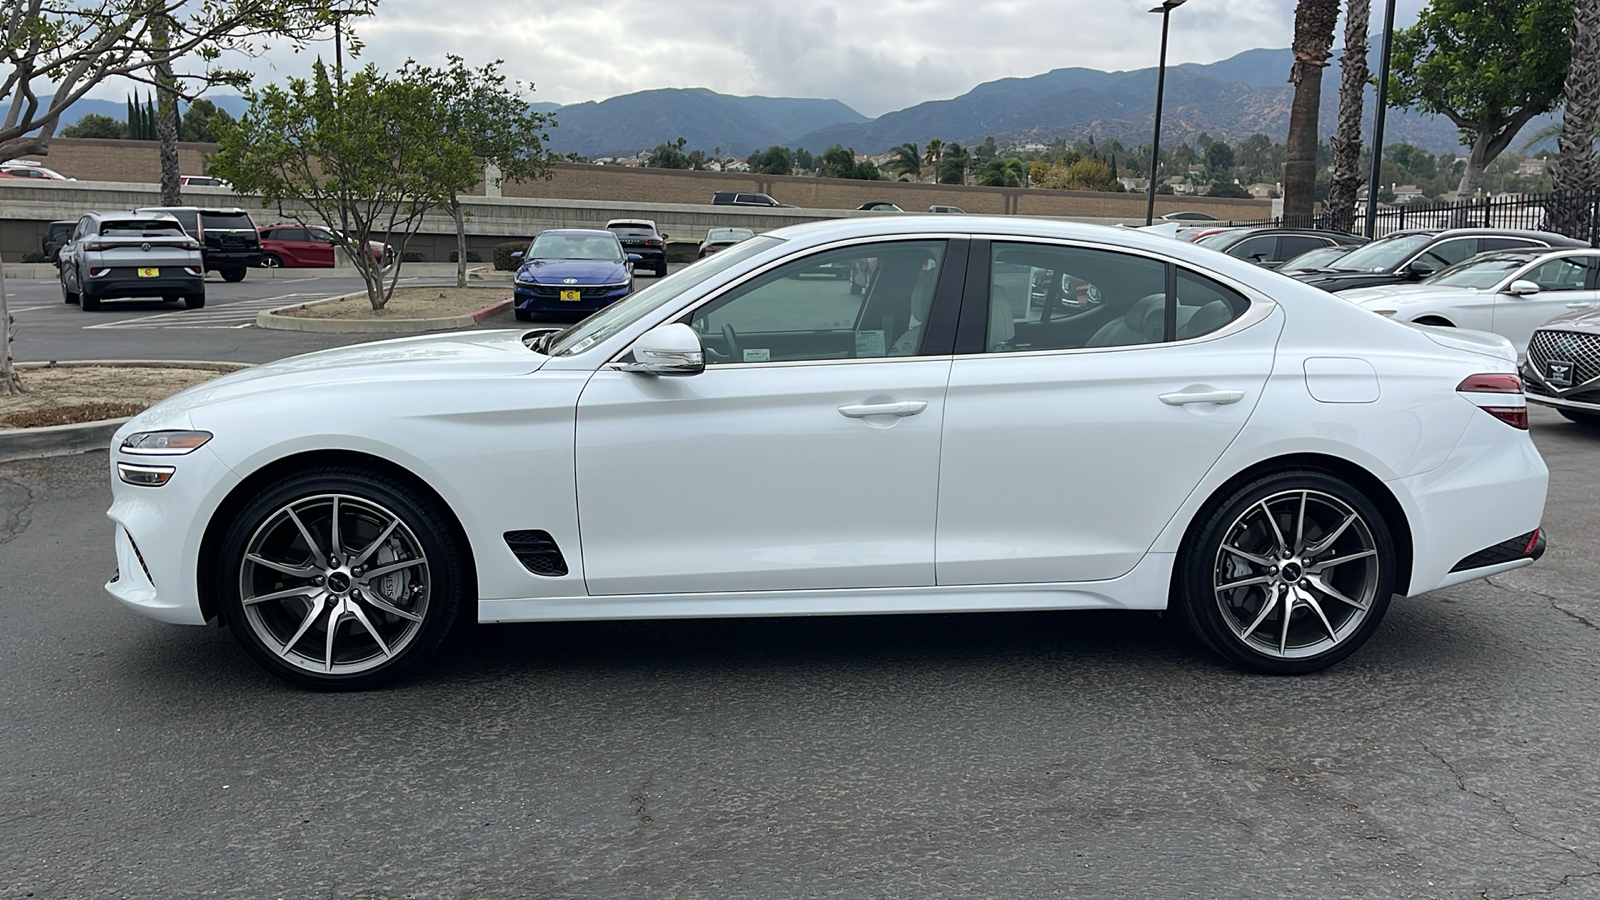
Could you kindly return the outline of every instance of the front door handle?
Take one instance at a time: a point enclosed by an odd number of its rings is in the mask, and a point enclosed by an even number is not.
[[[1576,310],[1593,308],[1596,304],[1595,302],[1575,302],[1566,304],[1567,308]]]
[[[1210,390],[1206,391],[1186,391],[1170,393],[1159,395],[1158,399],[1165,404],[1173,406],[1180,406],[1199,403],[1229,404],[1237,402],[1244,398],[1245,392],[1241,390]]]
[[[878,415],[889,415],[901,417],[913,416],[925,410],[929,404],[925,401],[915,400],[878,403],[856,404],[842,406],[837,409],[842,415],[852,418],[861,418]]]

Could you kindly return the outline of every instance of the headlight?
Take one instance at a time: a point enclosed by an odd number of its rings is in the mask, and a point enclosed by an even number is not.
[[[159,455],[166,456],[187,454],[206,444],[213,436],[209,431],[166,430],[135,433],[125,438],[120,447],[121,452],[136,455]]]

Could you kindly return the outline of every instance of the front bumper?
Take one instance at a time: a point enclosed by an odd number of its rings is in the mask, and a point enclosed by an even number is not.
[[[513,304],[516,309],[528,312],[549,312],[596,311],[625,298],[631,291],[631,285],[611,286],[573,285],[552,286],[548,285],[531,285],[521,282],[515,282],[513,290]],[[579,290],[580,300],[560,300],[560,291]]]
[[[1519,370],[1525,384],[1527,401],[1554,408],[1595,413],[1600,414],[1600,380],[1592,380],[1567,387],[1557,387],[1551,384],[1546,377],[1531,360],[1525,360]]]
[[[204,292],[204,276],[191,273],[184,266],[156,266],[160,274],[154,277],[139,277],[135,267],[114,267],[104,276],[85,278],[83,284],[83,293],[92,298],[101,299],[118,298],[157,297],[191,294],[200,294]]]

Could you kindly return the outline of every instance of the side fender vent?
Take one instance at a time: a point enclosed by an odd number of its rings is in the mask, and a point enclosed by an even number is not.
[[[541,530],[506,531],[504,538],[509,549],[528,570],[537,575],[549,577],[566,576],[570,571],[559,547],[549,532]]]

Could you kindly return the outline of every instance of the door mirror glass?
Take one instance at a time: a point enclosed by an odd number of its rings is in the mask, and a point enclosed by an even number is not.
[[[622,371],[653,375],[695,375],[705,370],[703,347],[699,337],[693,329],[683,323],[670,323],[651,329],[636,340],[621,364]]]
[[[524,251],[515,251],[508,254],[511,260],[520,262],[524,257]]]
[[[1541,289],[1538,284],[1530,280],[1524,279],[1519,279],[1512,282],[1508,287],[1506,292],[1514,296],[1524,296],[1538,293]]]
[[[644,258],[638,254],[628,253],[627,256],[627,261],[631,263],[640,261]]]
[[[1421,260],[1417,260],[1407,264],[1400,274],[1409,279],[1420,279],[1433,274],[1437,270],[1431,263]]]

